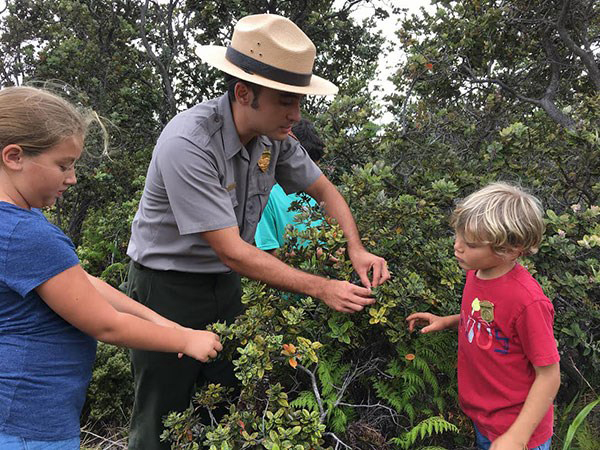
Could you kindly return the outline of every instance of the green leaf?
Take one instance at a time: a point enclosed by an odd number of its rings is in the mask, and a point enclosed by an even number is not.
[[[571,447],[571,443],[578,429],[583,422],[589,414],[600,402],[600,398],[599,398],[584,407],[579,413],[568,428],[565,440],[562,449],[565,450],[569,450]]]

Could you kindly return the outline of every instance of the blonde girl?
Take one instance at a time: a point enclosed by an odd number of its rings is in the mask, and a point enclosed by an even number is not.
[[[129,298],[102,281],[86,273],[79,264],[73,244],[58,228],[47,221],[39,209],[53,205],[68,188],[76,184],[75,165],[82,153],[86,131],[92,119],[58,96],[40,89],[28,87],[11,87],[0,90],[0,435],[0,449],[79,449],[80,416],[95,357],[96,340],[137,349],[181,353],[204,362],[213,357],[222,349],[218,336],[209,332],[183,328]]]

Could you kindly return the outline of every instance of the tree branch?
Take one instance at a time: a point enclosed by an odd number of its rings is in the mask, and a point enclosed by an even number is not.
[[[343,446],[345,448],[352,450],[352,449],[353,448],[346,444],[340,439],[332,432],[328,432],[324,433],[324,436],[328,436],[334,439],[336,443],[335,449],[337,450],[339,447],[339,445]]]
[[[145,49],[149,57],[155,64],[163,80],[163,85],[169,106],[169,111],[172,117],[176,114],[177,110],[175,99],[168,71],[166,67],[153,51],[147,39],[145,27],[146,23],[146,16],[150,0],[146,0],[142,6],[141,4],[140,17],[140,36]]]
[[[479,78],[467,64],[463,64],[459,67],[465,71],[466,71],[472,82],[483,84],[495,84],[497,85],[517,98],[525,102],[540,106],[540,101],[536,99],[525,96],[521,94],[513,88],[501,80],[496,78]]]
[[[417,81],[418,77],[414,77],[409,87],[401,109],[400,115],[401,119],[401,126],[400,137],[406,136],[407,126],[407,116],[406,112],[410,97],[413,89]]]
[[[346,406],[354,408],[381,408],[385,409],[389,411],[393,422],[397,425],[398,423],[397,418],[398,414],[397,413],[394,409],[387,406],[379,403],[375,404],[351,404],[343,402],[339,402],[338,405],[341,406]]]
[[[550,101],[553,101],[558,91],[560,83],[560,69],[558,53],[552,41],[552,37],[549,33],[545,33],[545,37],[542,40],[542,45],[547,55],[551,73],[550,80],[541,100],[546,99]]]
[[[553,99],[558,89],[560,72],[557,61],[550,59],[552,72],[551,79],[544,95],[541,99],[536,99],[524,96],[501,80],[494,78],[483,78],[477,77],[470,67],[465,64],[461,66],[468,74],[472,82],[483,84],[495,84],[499,86],[503,89],[522,101],[532,104],[543,109],[549,116],[553,120],[565,128],[575,130],[575,123],[573,119],[566,115],[554,104]],[[548,50],[552,52],[549,45]]]
[[[585,50],[578,46],[571,37],[565,26],[567,14],[570,6],[571,0],[565,0],[563,6],[556,24],[556,28],[560,37],[567,47],[572,51],[580,58],[587,70],[588,75],[590,78],[596,89],[600,91],[600,69],[595,60],[593,52]]]
[[[313,372],[309,370],[301,364],[298,364],[297,367],[298,368],[308,375],[311,381],[311,385],[316,399],[319,407],[320,417],[321,424],[326,416],[326,412],[324,410],[323,404],[317,382],[316,378]]]

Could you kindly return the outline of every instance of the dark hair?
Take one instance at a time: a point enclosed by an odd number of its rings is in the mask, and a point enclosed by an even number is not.
[[[251,89],[254,95],[253,101],[251,105],[252,109],[257,109],[259,105],[258,104],[258,98],[262,89],[262,86],[256,84],[245,80],[242,80],[229,74],[225,74],[225,80],[227,87],[227,91],[230,102],[235,102],[235,87],[238,82],[243,83]]]
[[[292,127],[292,131],[300,143],[305,149],[314,162],[318,162],[322,157],[324,153],[324,149],[325,145],[318,135],[314,126],[311,122],[305,119],[302,119]]]

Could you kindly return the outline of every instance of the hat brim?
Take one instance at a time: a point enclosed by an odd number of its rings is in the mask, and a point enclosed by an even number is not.
[[[206,63],[228,74],[243,80],[280,91],[289,92],[306,95],[332,95],[337,93],[339,89],[332,83],[322,78],[315,75],[311,76],[310,84],[306,86],[297,86],[274,81],[256,74],[250,74],[227,60],[225,56],[226,51],[226,47],[208,45],[210,46],[197,46],[196,53],[199,58]]]

